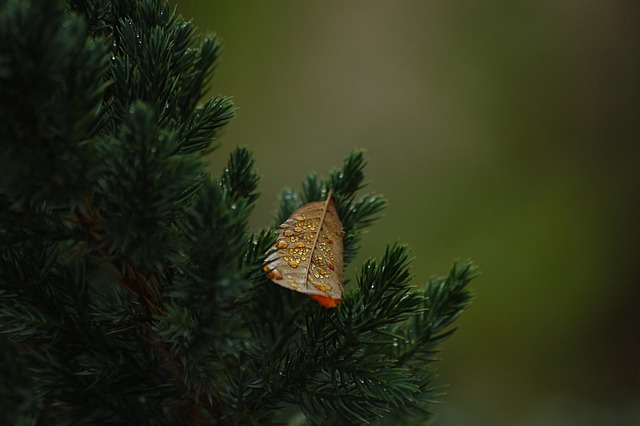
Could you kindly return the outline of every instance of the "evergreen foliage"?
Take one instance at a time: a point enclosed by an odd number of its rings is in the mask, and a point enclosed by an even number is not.
[[[282,407],[298,407],[310,424],[413,423],[429,417],[429,406],[439,395],[430,365],[440,343],[452,333],[451,324],[471,300],[466,287],[476,270],[468,261],[454,266],[447,277],[432,279],[424,289],[412,285],[407,246],[389,246],[381,260],[367,260],[337,309],[326,309],[301,294],[273,285],[261,270],[265,256],[275,239],[274,228],[251,233],[247,223],[258,194],[258,176],[249,150],[236,148],[220,178],[209,176],[203,156],[211,151],[218,131],[234,114],[232,102],[222,96],[201,103],[221,48],[216,37],[198,37],[194,28],[161,0],[3,0],[0,4],[0,203],[0,423],[27,425],[106,424],[159,425],[202,424],[265,424],[283,419]],[[274,227],[304,203],[325,199],[332,188],[345,233],[345,262],[354,259],[364,229],[376,219],[387,202],[378,195],[356,196],[364,184],[364,153],[355,151],[325,179],[310,174],[299,191],[284,190]]]

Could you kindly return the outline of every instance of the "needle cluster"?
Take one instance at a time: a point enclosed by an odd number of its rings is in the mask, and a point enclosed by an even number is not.
[[[233,151],[219,177],[208,174],[204,155],[213,152],[219,130],[235,113],[229,98],[203,99],[222,47],[215,36],[202,36],[162,0],[7,0],[0,3],[0,177],[0,423],[27,425],[130,424],[134,425],[269,424],[300,412],[309,424],[385,423],[429,417],[429,405],[440,393],[433,383],[431,362],[439,344],[451,333],[450,325],[471,300],[466,286],[476,272],[469,262],[456,265],[447,277],[434,279],[425,286],[412,284],[407,247],[391,245],[380,260],[367,260],[337,309],[326,309],[302,295],[272,284],[261,269],[276,235],[273,227],[252,233],[247,224],[258,194],[258,177],[250,151],[241,147]],[[301,205],[324,199],[332,189],[345,234],[345,262],[353,261],[365,229],[379,216],[387,201],[380,195],[357,195],[364,186],[364,153],[353,152],[325,178],[309,175],[299,191],[284,190],[274,227]]]

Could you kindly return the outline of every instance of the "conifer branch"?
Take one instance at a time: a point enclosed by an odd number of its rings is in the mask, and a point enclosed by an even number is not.
[[[390,245],[380,260],[368,259],[336,309],[328,310],[306,297],[270,282],[261,267],[277,236],[272,228],[249,232],[249,218],[259,194],[259,180],[251,153],[246,147],[234,150],[220,176],[208,175],[203,155],[213,151],[219,131],[236,113],[232,102],[224,96],[203,100],[222,47],[216,36],[201,36],[163,0],[7,0],[0,8],[0,131],[6,143],[0,154],[0,423],[14,424],[129,424],[152,425],[211,424],[267,424],[276,420],[283,406],[295,405],[311,424],[381,423],[398,424],[406,419],[429,418],[429,406],[439,395],[430,366],[440,343],[451,335],[453,322],[471,301],[467,285],[477,272],[470,262],[455,264],[447,278],[433,278],[423,290],[413,285],[407,246]],[[303,180],[300,191],[284,190],[277,213],[278,225],[303,204],[326,199],[331,190],[344,233],[345,263],[353,260],[364,232],[380,215],[387,201],[376,194],[363,194],[365,159],[363,151],[354,151],[324,178],[312,173]]]

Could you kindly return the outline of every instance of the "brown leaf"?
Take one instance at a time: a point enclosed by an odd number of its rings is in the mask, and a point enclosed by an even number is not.
[[[284,287],[306,294],[324,306],[331,308],[336,307],[340,301],[343,290],[343,230],[332,195],[330,190],[326,201],[308,203],[297,210],[280,226],[277,240],[272,248],[272,252],[266,259],[264,270],[272,281]]]

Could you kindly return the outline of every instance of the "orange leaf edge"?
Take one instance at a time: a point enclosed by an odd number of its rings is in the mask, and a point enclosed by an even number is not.
[[[330,297],[314,294],[307,295],[323,306],[327,308],[336,308],[340,302],[340,299],[334,299]]]

